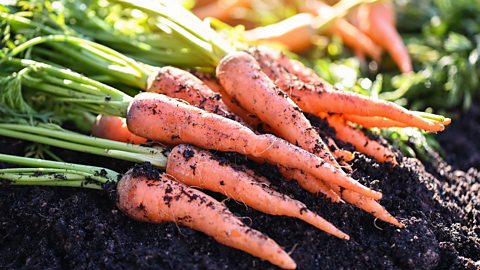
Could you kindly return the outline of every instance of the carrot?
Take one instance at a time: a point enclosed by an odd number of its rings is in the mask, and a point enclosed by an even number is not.
[[[299,13],[277,23],[252,29],[245,32],[245,37],[251,44],[262,44],[275,43],[280,44],[290,51],[297,52],[301,52],[312,47],[313,45],[312,40],[316,35],[316,31],[313,25],[314,18],[311,14],[305,13]]]
[[[192,74],[198,78],[213,91],[217,93],[221,94],[223,103],[235,114],[237,115],[246,122],[248,126],[252,127],[254,129],[262,128],[264,130],[269,128],[265,125],[254,115],[250,113],[243,109],[237,101],[229,96],[225,91],[218,81],[218,79],[214,76],[212,74],[202,73],[198,71],[191,71]]]
[[[334,22],[332,24],[328,30],[331,33],[337,35],[342,39],[343,43],[350,47],[355,51],[360,52],[365,52],[376,61],[379,61],[382,52],[381,48],[374,43],[371,39],[358,29],[343,18],[339,18]],[[321,1],[315,0],[306,1],[306,3],[302,8],[311,13],[318,16],[326,17],[333,12],[333,7],[328,5]]]
[[[296,169],[292,169],[281,167],[278,167],[281,174],[287,179],[292,179],[296,181],[302,188],[309,192],[314,193],[321,193],[325,195],[329,199],[333,202],[340,202],[341,200],[340,196],[336,193],[328,186],[322,181],[318,179],[312,180],[306,179],[304,176],[305,173],[303,171]]]
[[[381,117],[367,117],[355,115],[342,115],[343,118],[349,121],[360,125],[364,127],[365,128],[379,128],[400,127],[407,127],[407,125],[403,123],[391,120],[387,118]]]
[[[409,126],[421,128],[427,131],[436,132],[444,130],[444,124],[447,122],[434,121],[430,121],[419,116],[394,103],[367,97],[356,93],[340,91],[319,77],[312,71],[299,62],[288,58],[284,55],[266,49],[256,48],[250,52],[260,64],[263,71],[282,89],[306,112],[317,115],[323,112],[339,113],[366,116],[377,116],[384,117],[399,122],[404,123]]]
[[[376,141],[369,138],[360,130],[354,128],[350,126],[346,123],[344,119],[337,115],[330,115],[324,114],[320,116],[325,118],[330,126],[335,129],[336,135],[337,138],[345,142],[352,144],[358,151],[374,157],[374,158],[380,162],[390,162],[395,165],[399,164],[396,160],[395,155],[391,150]]]
[[[356,51],[364,52],[370,56],[375,61],[379,62],[381,58],[382,49],[373,42],[369,37],[364,34],[354,26],[344,19],[340,19],[334,23],[331,27],[330,31],[335,34],[339,36],[346,45],[352,48]]]
[[[340,168],[333,156],[309,121],[295,103],[269,79],[267,75],[261,71],[259,66],[255,59],[247,53],[243,52],[234,52],[223,58],[217,68],[217,76],[225,90],[230,96],[238,101],[241,105],[270,126],[274,133],[287,141],[296,145],[320,157],[333,166]]]
[[[265,186],[264,182],[258,181],[252,174],[245,172],[241,169],[233,167],[223,161],[221,162],[217,159],[209,152],[193,146],[183,144],[175,147],[170,153],[168,158],[166,172],[170,175],[189,186],[193,186],[221,193],[237,201],[242,202],[251,207],[265,213],[273,215],[283,215],[297,218],[306,222],[326,232],[342,239],[349,239],[349,236],[338,229],[333,225],[308,209],[304,204]]]
[[[151,76],[147,86],[148,92],[160,93],[174,98],[178,98],[184,100],[193,105],[205,110],[239,122],[245,124],[243,120],[229,109],[223,102],[220,94],[213,91],[199,79],[189,72],[173,67],[167,66],[159,69],[155,76]]]
[[[406,47],[403,42],[401,37],[395,27],[395,13],[393,4],[389,1],[382,1],[384,2],[361,6],[356,14],[357,18],[358,28],[388,52],[399,68],[402,73],[413,72],[412,63]]]
[[[352,161],[355,157],[354,153],[351,152],[343,149],[341,149],[337,146],[335,142],[331,137],[327,137],[327,143],[330,148],[333,148],[332,152],[336,158],[346,162]]]
[[[296,269],[296,264],[290,257],[277,243],[260,232],[252,229],[245,225],[222,204],[204,193],[186,186],[173,180],[168,175],[160,175],[150,178],[143,175],[138,175],[132,170],[124,175],[117,185],[117,207],[129,216],[139,221],[157,223],[172,221],[199,231],[209,235],[222,244],[241,250],[268,261],[280,267],[287,269]]]
[[[333,188],[334,192],[340,194],[342,199],[351,204],[371,214],[377,218],[386,222],[394,225],[401,228],[405,226],[401,223],[394,217],[382,206],[374,200],[361,195],[355,192],[348,190],[342,190],[339,188]],[[313,176],[309,174],[302,174],[303,179],[298,181],[304,183],[308,183],[308,185],[305,189],[312,193],[316,193],[320,192],[325,188],[322,183],[318,179]]]
[[[381,199],[381,193],[370,190],[320,158],[308,152],[272,135],[257,135],[251,130],[235,121],[219,116],[159,94],[151,93],[141,93],[134,98],[127,111],[127,125],[132,132],[140,136],[159,141],[172,144],[189,143],[207,149],[238,153],[261,158],[270,163],[282,165],[289,168],[296,168],[312,174],[321,179],[358,192],[375,199]]]
[[[93,136],[112,140],[117,141],[135,144],[143,144],[147,142],[147,139],[136,135],[130,132],[127,127],[125,118],[118,117],[114,116],[102,115],[98,115],[96,120],[92,128],[91,133]]]
[[[213,17],[218,19],[224,21],[230,18],[235,9],[248,6],[251,2],[248,0],[218,0],[209,4],[198,7],[193,9],[193,13],[198,17],[202,19],[209,17]]]

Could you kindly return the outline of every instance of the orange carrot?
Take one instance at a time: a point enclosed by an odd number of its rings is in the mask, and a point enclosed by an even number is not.
[[[127,127],[125,119],[120,117],[103,115],[98,115],[96,120],[92,128],[91,133],[93,136],[112,140],[117,141],[135,144],[143,144],[147,142],[147,139],[136,135],[130,132]]]
[[[242,202],[251,207],[265,213],[273,215],[283,215],[297,218],[306,222],[326,232],[342,239],[349,239],[349,236],[338,229],[333,225],[308,209],[304,204],[265,186],[261,181],[257,181],[255,177],[238,168],[234,168],[228,164],[215,158],[210,152],[190,145],[180,145],[171,150],[168,158],[166,172],[170,175],[189,186],[193,186],[221,193],[237,201]]]
[[[341,200],[338,194],[334,192],[331,188],[322,181],[318,179],[310,180],[304,177],[305,173],[303,171],[296,169],[292,169],[286,168],[279,166],[279,171],[286,179],[290,180],[294,180],[304,189],[309,192],[314,193],[321,193],[325,195],[329,199],[333,202],[340,202]]]
[[[290,257],[277,243],[260,232],[252,229],[245,225],[222,204],[209,196],[197,190],[188,187],[171,179],[166,175],[159,175],[152,178],[135,174],[135,170],[127,172],[117,185],[118,198],[117,203],[119,209],[134,219],[145,222],[159,223],[169,221],[197,230],[209,235],[222,244],[241,250],[268,261],[280,267],[287,269],[296,269],[296,264]]]
[[[376,61],[380,60],[382,50],[367,36],[362,32],[343,18],[339,18],[334,22],[332,24],[328,30],[331,33],[337,35],[342,39],[343,43],[352,48],[356,51],[361,52],[365,52]],[[326,17],[334,11],[333,7],[321,1],[315,0],[309,0],[311,1],[306,1],[306,4],[302,8],[311,13],[317,16]]]
[[[268,162],[290,168],[296,168],[312,174],[321,179],[376,199],[381,199],[381,193],[367,188],[348,176],[342,171],[334,167],[320,158],[308,152],[272,135],[257,135],[251,130],[235,121],[219,116],[159,94],[151,93],[141,93],[134,98],[127,111],[127,123],[130,130],[137,135],[162,142],[174,144],[189,143],[207,149],[238,153],[261,158]]]
[[[299,146],[304,149],[320,157],[335,167],[340,168],[333,156],[309,121],[295,103],[269,79],[267,75],[263,73],[255,59],[247,53],[243,52],[237,52],[230,54],[222,59],[217,68],[217,76],[225,90],[231,97],[235,99],[245,108],[255,115],[264,122],[268,124],[275,134],[289,142]]]
[[[266,49],[258,48],[250,51],[259,63],[263,71],[282,89],[306,112],[317,115],[323,112],[340,113],[364,116],[377,116],[384,117],[399,122],[404,123],[409,126],[421,128],[427,131],[436,132],[444,130],[444,126],[445,122],[434,122],[423,118],[394,103],[371,98],[352,92],[339,91],[315,74],[312,70],[307,68],[299,62],[288,58],[284,55]]]
[[[341,149],[337,146],[335,142],[331,137],[327,137],[327,143],[330,148],[333,148],[332,152],[336,158],[346,162],[352,161],[355,157],[354,153],[351,152],[343,149]]]
[[[384,2],[360,6],[356,14],[357,18],[356,21],[358,24],[359,29],[372,39],[376,43],[388,51],[388,52],[399,68],[402,73],[407,73],[413,71],[411,60],[406,47],[403,42],[401,37],[395,27],[395,13],[393,4],[389,1],[382,1]]]
[[[248,0],[218,0],[209,4],[198,7],[192,10],[195,15],[200,18],[203,19],[207,17],[213,17],[218,19],[224,21],[230,18],[235,9],[248,6],[251,2]]]
[[[164,94],[170,97],[182,99],[195,106],[205,110],[239,122],[245,125],[245,122],[228,108],[223,102],[220,94],[214,92],[199,79],[189,72],[173,67],[167,66],[159,69],[158,73],[153,77],[151,77],[147,88],[149,92]]]
[[[407,127],[407,125],[403,123],[391,120],[387,118],[381,117],[369,117],[354,115],[342,115],[343,118],[349,121],[360,125],[366,128],[379,128],[400,127]]]
[[[339,36],[346,45],[354,49],[354,50],[364,52],[370,56],[375,61],[379,62],[381,57],[382,49],[373,42],[369,37],[365,35],[359,30],[354,26],[344,19],[340,19],[333,24],[330,29],[331,32]]]
[[[246,122],[248,126],[249,126],[256,130],[256,129],[260,128],[264,130],[267,129],[268,131],[268,125],[263,124],[256,116],[248,112],[239,105],[238,101],[230,97],[225,91],[218,81],[216,77],[211,74],[202,73],[198,71],[192,71],[190,72],[198,78],[213,91],[217,93],[221,94],[223,103],[234,113]]]
[[[333,187],[334,192],[341,195],[341,198],[347,202],[371,214],[377,218],[386,222],[394,225],[401,228],[405,226],[401,223],[387,211],[384,207],[374,200],[370,198],[368,198],[350,190],[342,190],[337,187]],[[300,183],[306,183],[307,185],[302,187],[312,193],[322,192],[323,189],[325,189],[324,185],[318,179],[313,176],[309,174],[303,174],[297,178]],[[303,178],[301,180],[298,178]]]
[[[376,141],[369,138],[360,130],[354,128],[350,126],[346,123],[344,119],[337,115],[330,115],[324,114],[320,116],[325,118],[330,126],[335,129],[336,135],[337,138],[345,142],[352,144],[358,151],[374,157],[374,158],[380,162],[390,162],[395,165],[399,164],[396,160],[395,155],[391,150]]]
[[[314,26],[313,27],[314,18],[311,14],[305,13],[300,13],[277,23],[255,28],[245,32],[245,37],[251,44],[261,44],[276,43],[284,46],[287,50],[295,52],[301,52],[313,46],[312,39],[315,37],[316,33]]]

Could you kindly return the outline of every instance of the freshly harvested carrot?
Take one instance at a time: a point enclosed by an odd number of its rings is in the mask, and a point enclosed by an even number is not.
[[[245,7],[250,4],[250,0],[218,0],[209,4],[198,7],[192,10],[195,15],[200,18],[203,19],[207,17],[213,17],[218,19],[224,21],[230,18],[232,13],[236,8]]]
[[[394,225],[401,228],[405,226],[401,223],[394,217],[381,205],[376,201],[370,198],[368,198],[350,190],[343,190],[334,187],[333,189],[336,193],[340,194],[342,199],[351,204],[371,214],[377,218],[386,222]],[[305,183],[309,184],[304,188],[308,191],[312,193],[316,193],[321,192],[325,188],[319,180],[313,176],[309,174],[303,174],[303,179],[298,181]]]
[[[389,1],[381,1],[383,2],[360,6],[356,16],[356,20],[358,28],[388,52],[399,68],[402,73],[407,73],[413,71],[411,59],[408,53],[408,51],[399,34],[395,27],[395,13],[393,4]]]
[[[382,49],[378,46],[367,36],[361,31],[346,20],[342,18],[339,18],[329,27],[328,32],[337,35],[342,39],[343,43],[352,48],[357,52],[364,52],[370,56],[373,59],[378,62],[382,53]],[[301,8],[317,16],[326,17],[334,11],[333,7],[327,4],[322,1],[316,0],[306,1],[306,4]]]
[[[265,123],[267,123],[275,134],[289,142],[299,146],[304,149],[320,157],[333,166],[339,168],[340,167],[322,140],[318,133],[312,126],[299,107],[281,90],[272,82],[266,74],[262,72],[260,67],[254,58],[246,52],[234,52],[223,58],[217,67],[216,73],[219,80],[226,92],[240,103],[242,107],[254,114]]]
[[[448,122],[432,121],[423,118],[394,103],[371,98],[352,92],[339,91],[327,82],[320,78],[312,71],[299,62],[288,58],[284,55],[267,49],[259,48],[249,51],[259,63],[263,71],[282,89],[294,100],[303,111],[317,115],[323,112],[339,113],[366,116],[377,116],[384,117],[399,122],[404,123],[409,126],[421,128],[427,131],[436,132],[444,130],[444,125]]]
[[[341,149],[337,146],[335,142],[331,137],[327,137],[327,143],[329,147],[329,148],[333,148],[332,152],[336,158],[346,162],[352,161],[355,157],[354,153],[351,152],[343,149]]]
[[[166,172],[170,175],[189,186],[193,186],[221,193],[237,201],[242,202],[251,207],[265,213],[273,215],[283,215],[297,218],[306,222],[322,230],[339,238],[348,240],[349,236],[338,229],[335,226],[311,211],[302,203],[276,191],[267,187],[262,181],[257,181],[255,177],[248,173],[233,167],[226,163],[217,159],[208,151],[189,145],[182,144],[173,148],[168,157]]]
[[[353,123],[359,124],[360,125],[366,128],[379,128],[400,127],[407,127],[407,125],[403,123],[388,119],[389,118],[379,117],[369,117],[354,115],[342,115],[343,118]]]
[[[218,79],[211,74],[203,73],[196,71],[191,71],[192,74],[198,78],[213,91],[217,93],[221,94],[223,103],[235,114],[245,121],[247,124],[249,126],[256,130],[261,127],[263,130],[268,129],[267,125],[263,124],[256,116],[248,112],[239,105],[238,101],[230,97],[225,91],[218,81]]]
[[[169,66],[167,66],[159,69],[155,76],[151,76],[147,88],[149,92],[164,94],[170,97],[184,100],[193,105],[205,110],[239,122],[245,124],[243,120],[229,109],[223,102],[220,94],[213,91],[199,79],[192,74],[184,70]]]
[[[129,216],[139,221],[157,223],[172,221],[202,232],[212,237],[217,241],[225,245],[241,250],[268,261],[275,265],[287,269],[296,269],[296,264],[290,257],[277,243],[260,232],[252,229],[245,225],[222,204],[209,196],[199,191],[172,180],[168,175],[158,175],[152,178],[148,178],[144,175],[136,175],[134,169],[124,175],[117,185],[117,207]]]
[[[337,115],[332,115],[322,114],[321,117],[326,119],[328,123],[331,127],[335,129],[336,135],[337,138],[345,142],[352,144],[358,151],[369,155],[373,157],[380,162],[390,162],[395,165],[398,165],[398,162],[396,161],[395,154],[388,148],[382,145],[376,141],[369,138],[360,130],[354,128],[350,126],[346,123],[344,119]]]
[[[314,16],[308,13],[299,13],[277,23],[252,29],[245,32],[245,37],[251,44],[262,44],[275,43],[284,46],[287,50],[295,52],[301,52],[313,46],[312,40],[316,35],[316,31],[313,24],[314,22]]]
[[[311,180],[304,177],[305,173],[303,171],[296,169],[291,169],[282,167],[278,167],[280,172],[285,178],[290,180],[294,180],[304,189],[309,192],[314,193],[321,193],[325,195],[329,199],[333,202],[340,202],[341,200],[340,196],[336,193],[328,186],[319,179]]]
[[[143,144],[147,142],[147,139],[136,135],[129,131],[126,122],[125,118],[118,117],[114,116],[102,115],[98,115],[96,120],[92,128],[91,133],[93,136],[112,140],[117,141],[135,144]]]
[[[382,49],[373,42],[369,37],[364,34],[354,26],[344,19],[340,19],[332,25],[330,31],[335,34],[339,36],[346,45],[354,49],[354,50],[364,52],[377,62],[379,62],[381,58]]]
[[[296,168],[312,174],[321,179],[360,193],[375,199],[381,199],[381,193],[369,189],[317,156],[272,135],[257,135],[251,130],[235,121],[207,112],[163,95],[152,93],[141,93],[134,98],[127,111],[127,125],[132,132],[140,136],[167,143],[175,144],[188,143],[207,149],[229,152],[235,152],[246,155],[261,158],[268,162],[290,168]]]

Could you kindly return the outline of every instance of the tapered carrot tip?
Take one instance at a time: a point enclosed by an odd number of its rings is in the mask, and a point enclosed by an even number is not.
[[[332,224],[316,214],[308,210],[303,210],[297,217],[314,226],[324,231],[341,239],[348,240],[350,239],[350,236],[337,228]]]

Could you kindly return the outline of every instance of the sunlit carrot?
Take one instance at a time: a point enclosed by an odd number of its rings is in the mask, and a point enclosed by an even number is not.
[[[297,218],[306,222],[326,232],[342,239],[349,239],[349,236],[342,232],[333,225],[308,209],[304,204],[274,190],[268,187],[261,181],[257,181],[256,177],[248,173],[237,167],[234,168],[224,161],[220,161],[208,151],[189,145],[184,144],[174,147],[170,153],[168,158],[166,172],[170,175],[189,186],[193,186],[221,193],[237,201],[242,202],[251,207],[265,213],[273,215],[283,215]]]
[[[370,37],[374,42],[378,44],[388,52],[399,68],[401,72],[405,73],[410,72],[413,70],[410,56],[406,47],[402,40],[402,39],[395,26],[395,13],[393,4],[389,1],[383,1],[380,3],[370,4],[361,6],[356,14],[357,18],[356,21],[360,30]]]
[[[354,115],[342,115],[343,118],[353,123],[359,124],[360,125],[366,128],[379,128],[400,127],[407,127],[407,125],[403,123],[388,119],[389,118],[379,117],[369,117]]]
[[[332,188],[336,193],[341,195],[341,199],[371,214],[377,218],[401,228],[405,226],[401,223],[394,217],[381,205],[376,201],[370,198],[368,198],[350,190],[342,190],[337,187]],[[306,190],[312,193],[318,193],[325,189],[325,186],[316,178],[309,174],[303,174],[298,176],[297,182],[306,184],[302,187]]]
[[[245,122],[225,105],[220,94],[213,91],[199,79],[189,72],[171,66],[167,66],[159,69],[155,76],[151,76],[148,85],[148,91],[151,92],[163,94],[173,98],[179,98],[195,106],[205,110],[239,122],[243,124]]]
[[[124,175],[117,185],[118,198],[117,205],[127,215],[139,221],[157,223],[169,221],[197,230],[209,235],[222,244],[244,251],[268,261],[280,267],[287,269],[296,269],[296,264],[290,257],[276,242],[259,232],[245,225],[222,204],[204,193],[173,180],[167,175],[159,175],[148,178],[144,175],[138,174],[133,170]]]
[[[237,8],[248,6],[250,4],[250,0],[217,0],[205,5],[200,6],[192,10],[195,15],[200,18],[203,19],[207,17],[213,17],[223,21],[229,19],[231,16],[233,11]]]
[[[198,78],[213,91],[217,93],[221,94],[223,103],[234,113],[246,122],[248,126],[249,126],[256,130],[261,127],[263,130],[268,129],[265,124],[264,124],[254,115],[248,112],[240,106],[240,104],[235,99],[231,98],[228,94],[223,88],[217,78],[212,74],[203,73],[198,71],[192,70],[191,73]]]
[[[337,35],[341,38],[343,43],[352,48],[356,51],[364,52],[370,56],[373,60],[379,61],[382,52],[381,48],[374,43],[371,39],[345,19],[340,18],[333,22],[327,31],[331,33]],[[302,8],[311,13],[315,15],[320,16],[327,17],[330,13],[334,12],[334,8],[330,6],[322,1],[316,0],[308,0]]]
[[[335,136],[342,141],[347,142],[353,145],[356,149],[358,151],[374,157],[374,158],[380,162],[390,162],[395,165],[399,164],[396,160],[395,155],[390,149],[382,145],[376,141],[369,138],[360,130],[349,126],[341,116],[335,115],[322,114],[321,117],[325,118],[329,125],[334,128],[336,133]]]
[[[257,135],[251,130],[235,121],[219,116],[159,94],[151,93],[141,93],[135,97],[128,108],[127,117],[127,125],[132,132],[140,136],[166,143],[177,144],[185,143],[192,144],[207,149],[229,152],[235,152],[246,155],[261,158],[268,162],[290,168],[296,168],[312,174],[321,179],[376,199],[381,199],[381,193],[369,189],[315,155],[293,145],[272,135]]]
[[[289,97],[272,82],[266,74],[262,72],[260,67],[254,58],[249,54],[245,52],[235,52],[225,56],[217,67],[217,76],[223,87],[228,94],[239,102],[243,108],[254,114],[265,123],[268,124],[275,134],[289,142],[299,146],[304,149],[320,157],[335,167],[340,167],[319,135],[305,116],[302,111]]]
[[[282,89],[292,98],[303,111],[316,115],[323,112],[339,113],[366,116],[378,116],[387,118],[395,121],[404,123],[409,126],[423,129],[427,131],[436,132],[444,130],[444,125],[448,122],[433,121],[423,118],[416,114],[394,103],[372,98],[355,93],[337,90],[327,82],[316,75],[313,71],[297,61],[289,59],[285,55],[275,52],[270,49],[258,48],[249,51],[260,64],[263,71]]]
[[[336,158],[346,162],[348,162],[352,161],[355,157],[354,153],[351,152],[347,150],[341,149],[337,146],[335,142],[331,137],[327,137],[327,143],[329,147],[329,148],[333,149],[332,152]]]
[[[305,172],[297,169],[293,169],[281,167],[279,167],[279,171],[286,179],[290,180],[294,180],[304,189],[312,193],[321,193],[325,195],[329,199],[333,202],[340,202],[341,200],[340,196],[336,193],[327,185],[322,181],[318,179],[312,180],[313,179],[308,179],[304,176]]]
[[[116,116],[98,115],[96,120],[92,128],[91,132],[93,136],[112,140],[117,141],[135,144],[142,144],[147,142],[147,139],[136,135],[130,132],[127,127],[125,118],[117,117]]]
[[[245,32],[245,36],[248,41],[253,44],[266,44],[270,43],[279,44],[286,48],[287,50],[295,52],[300,52],[312,47],[313,45],[312,41],[316,35],[316,31],[313,24],[314,22],[314,16],[307,13],[299,13],[277,23],[252,29]]]

